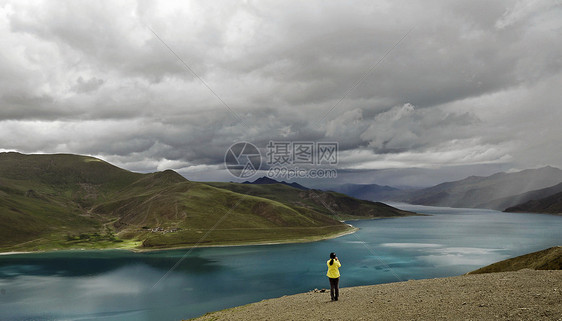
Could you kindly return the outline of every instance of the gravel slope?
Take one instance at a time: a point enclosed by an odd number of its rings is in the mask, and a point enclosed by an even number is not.
[[[368,320],[562,320],[562,271],[538,271],[525,269],[515,272],[506,272],[460,276],[447,278],[419,280],[371,286],[366,286],[340,289],[340,301],[331,302],[329,293],[317,293],[311,292],[267,300],[231,309],[210,313],[195,320]]]

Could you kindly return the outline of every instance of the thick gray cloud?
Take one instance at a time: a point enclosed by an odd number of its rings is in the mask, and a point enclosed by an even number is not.
[[[194,179],[229,179],[221,164],[226,150],[232,143],[245,140],[264,148],[269,140],[308,141],[337,141],[340,145],[340,168],[347,173],[359,170],[363,179],[370,170],[409,168],[430,168],[448,175],[457,167],[467,174],[485,173],[499,166],[504,170],[550,165],[562,167],[561,142],[559,88],[562,83],[562,4],[558,1],[359,1],[347,2],[225,1],[172,3],[155,1],[86,2],[66,1],[25,2],[15,1],[0,3],[0,31],[3,48],[0,54],[0,149],[27,152],[66,152],[96,155],[131,170],[148,171],[171,167]]]

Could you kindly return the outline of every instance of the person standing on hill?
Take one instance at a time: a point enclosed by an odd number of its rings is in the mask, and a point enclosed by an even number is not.
[[[327,273],[330,283],[331,290],[330,291],[332,301],[338,301],[339,293],[339,280],[340,276],[339,269],[341,266],[341,264],[337,257],[335,253],[330,253],[330,258],[327,262],[328,269]]]

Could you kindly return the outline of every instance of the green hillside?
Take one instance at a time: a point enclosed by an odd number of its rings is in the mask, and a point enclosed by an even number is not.
[[[471,272],[468,274],[473,274],[497,272],[517,271],[523,269],[546,270],[562,270],[562,245],[520,256],[495,263]]]
[[[240,184],[234,183],[215,182],[206,184],[220,188],[227,189],[239,193],[257,196],[266,198],[289,204],[296,207],[304,207],[322,213],[340,220],[392,217],[416,215],[416,213],[400,210],[382,203],[356,199],[347,195],[334,192],[328,192],[317,190],[304,190],[293,188],[284,184],[270,184],[264,185]]]
[[[240,244],[318,239],[352,230],[349,226],[338,221],[343,217],[363,218],[379,216],[408,215],[404,212],[385,205],[356,200],[337,193],[299,194],[303,191],[287,186],[266,185],[260,186],[245,185],[246,190],[237,191],[239,184],[208,184],[189,181],[172,170],[146,174],[135,173],[121,169],[98,159],[85,156],[63,154],[49,155],[25,155],[17,153],[0,153],[0,251],[13,251],[79,248],[128,248],[147,249],[192,246],[196,244]],[[328,205],[329,211],[322,205]]]
[[[63,232],[83,234],[83,240],[88,234],[104,232],[103,222],[87,214],[90,207],[100,201],[110,197],[113,192],[123,188],[144,175],[123,170],[94,158],[72,155],[25,155],[17,153],[0,153],[0,249],[15,247],[25,249],[37,245],[46,244],[67,235]]]

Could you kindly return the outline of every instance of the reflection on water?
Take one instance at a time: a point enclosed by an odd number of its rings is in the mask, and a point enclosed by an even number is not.
[[[182,250],[142,253],[133,253],[125,251],[84,251],[0,256],[0,319],[30,319],[41,320],[64,319],[91,320],[177,320],[228,307],[328,286],[325,276],[327,254],[336,251],[343,264],[341,286],[350,286],[391,282],[402,280],[459,275],[499,260],[560,244],[562,217],[530,214],[510,214],[485,210],[449,209],[410,206],[406,209],[435,215],[426,217],[412,217],[352,222],[361,229],[357,233],[339,238],[316,243],[196,249],[177,268],[158,284],[154,286],[187,251]]]
[[[0,257],[0,264],[5,267],[0,270],[0,277],[16,276],[22,274],[47,276],[51,275],[66,276],[89,276],[106,273],[127,266],[144,265],[158,269],[168,269],[172,266],[184,255],[186,251],[179,251],[153,252],[144,254],[121,250],[113,251],[64,251],[41,254],[28,254],[4,256]],[[192,274],[205,273],[221,268],[214,261],[203,257],[190,257],[191,264],[178,265],[176,270]]]

